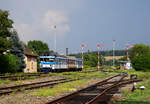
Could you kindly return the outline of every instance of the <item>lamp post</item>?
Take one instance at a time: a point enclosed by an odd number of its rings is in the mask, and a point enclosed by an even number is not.
[[[98,71],[100,68],[100,47],[104,46],[105,45],[101,45],[99,42],[97,45],[98,51],[98,66],[97,64]]]
[[[81,48],[82,52],[82,72],[84,69],[84,47],[87,47],[89,45],[81,44],[82,50]]]
[[[115,57],[114,59],[115,55],[115,40],[113,40],[113,69],[115,66]]]
[[[56,53],[56,24],[54,27],[55,30],[54,39],[55,37],[54,42],[54,49]]]

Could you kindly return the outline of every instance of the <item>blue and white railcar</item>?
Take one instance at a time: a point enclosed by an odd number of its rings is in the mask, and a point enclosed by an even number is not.
[[[40,68],[42,72],[58,71],[59,69],[59,71],[62,70],[81,70],[82,68],[82,59],[80,58],[76,58],[71,56],[70,58],[70,56],[64,57],[49,56],[40,56]]]
[[[76,58],[77,68],[78,70],[82,70],[82,59],[80,58]]]
[[[62,70],[67,69],[67,58],[65,57],[57,57],[55,58],[55,62],[56,62],[54,66],[55,66],[55,70]]]
[[[46,72],[53,71],[55,68],[56,60],[55,62],[56,58],[55,56],[40,56],[40,67],[41,71]]]

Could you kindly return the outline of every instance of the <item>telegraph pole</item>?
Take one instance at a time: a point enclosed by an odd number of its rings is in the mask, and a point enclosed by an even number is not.
[[[105,46],[100,44],[100,43],[97,44],[98,52],[98,62],[97,65],[98,63],[97,67],[99,71],[100,68],[100,47]]]

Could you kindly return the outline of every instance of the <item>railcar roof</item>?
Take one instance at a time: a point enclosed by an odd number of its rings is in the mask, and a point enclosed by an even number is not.
[[[40,56],[40,58],[55,58],[55,56]]]
[[[79,61],[82,61],[82,58],[75,58]]]

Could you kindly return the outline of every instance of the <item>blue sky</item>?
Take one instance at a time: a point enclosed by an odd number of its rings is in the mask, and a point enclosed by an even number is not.
[[[101,50],[108,50],[112,49],[112,44],[113,40],[117,40],[116,41],[115,49],[125,49],[125,44],[135,44],[139,43],[150,44],[150,0],[0,0],[0,9],[8,10],[10,14],[10,18],[14,19],[14,27],[19,34],[21,40],[26,42],[30,40],[41,40],[49,44],[50,49],[54,49],[54,35],[58,36],[57,37],[57,51],[60,53],[65,53],[65,48],[69,48],[69,52],[80,52],[81,50],[80,44],[83,43],[88,44],[88,47],[86,47],[85,51],[89,50],[93,51],[97,49],[96,44],[99,42],[105,45]],[[58,26],[55,31],[54,25]]]

